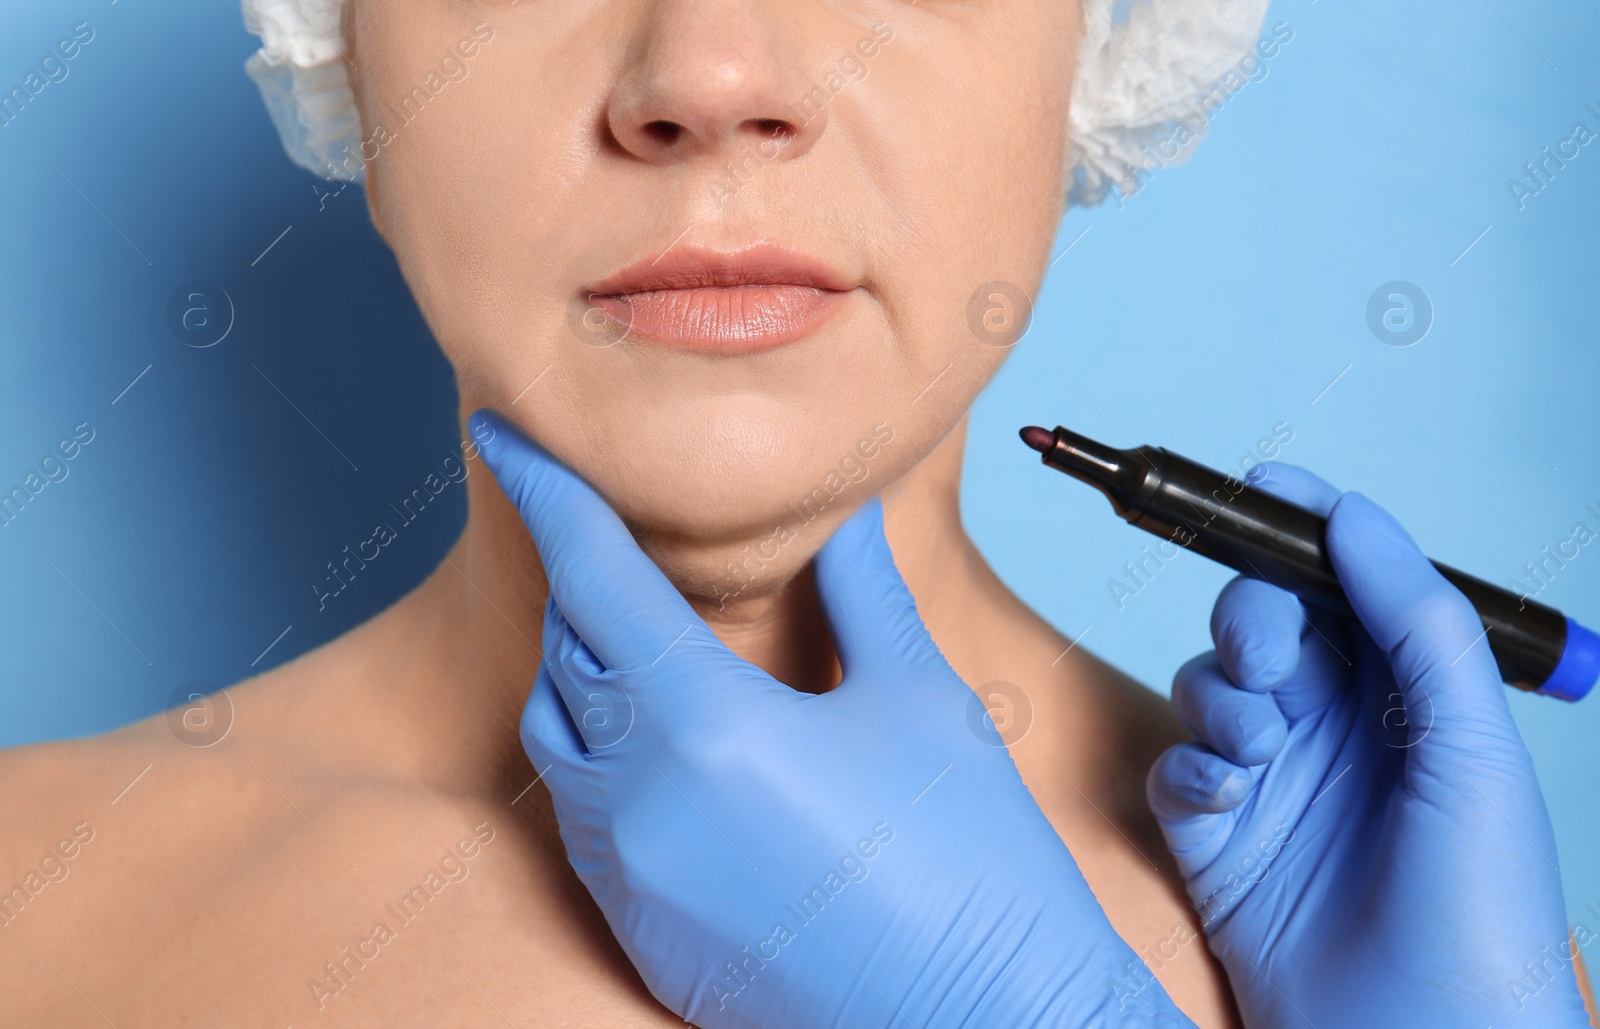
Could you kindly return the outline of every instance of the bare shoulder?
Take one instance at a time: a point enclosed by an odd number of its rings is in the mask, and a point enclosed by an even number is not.
[[[1171,746],[1193,739],[1179,720],[1169,699],[1092,654],[1084,654],[1082,666],[1101,687],[1107,714],[1105,729],[1111,733],[1115,748],[1123,757],[1127,767],[1138,775],[1141,781],[1158,756]]]
[[[208,760],[202,772],[199,752],[169,731],[163,714],[101,736],[26,746],[0,752],[0,823],[7,827],[0,840],[0,926],[17,932],[71,921],[72,898],[82,895],[73,879],[98,878],[89,872],[108,861],[124,867],[131,848],[141,852],[167,845],[183,846],[184,824],[205,816],[203,798],[223,796],[239,777],[231,762]],[[147,840],[134,849],[112,841],[130,838]]]
[[[9,1016],[26,1025],[303,1024],[480,1024],[483,998],[526,1021],[537,1013],[597,1011],[598,1020],[615,1025],[666,1025],[562,854],[547,793],[520,767],[514,786],[454,787],[384,721],[393,707],[394,685],[378,650],[338,649],[305,657],[185,710],[162,714],[103,736],[0,752],[0,988]]]
[[[1190,738],[1166,697],[1160,695],[1078,645],[1061,663],[1049,685],[1058,697],[1077,698],[1073,703],[1048,701],[1035,707],[1037,742],[1027,736],[1011,748],[1021,767],[1036,766],[1043,755],[1050,755],[1043,765],[1059,789],[1047,789],[1046,793],[1058,793],[1067,807],[1080,811],[1088,828],[1100,831],[1079,836],[1079,846],[1093,846],[1092,840],[1130,859],[1141,872],[1156,871],[1169,885],[1176,880],[1176,871],[1146,799],[1145,783],[1151,766],[1165,750]]]
[[[37,744],[0,751],[0,821],[8,830],[0,836],[0,877],[25,865],[44,876],[46,883],[64,874],[56,865],[76,861],[89,846],[108,815],[160,755],[171,749],[148,721],[99,737]]]

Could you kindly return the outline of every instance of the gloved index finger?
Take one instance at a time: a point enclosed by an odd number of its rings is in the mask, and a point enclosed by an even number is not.
[[[652,665],[688,634],[720,645],[700,617],[638,545],[618,516],[591,486],[497,413],[483,408],[471,416],[473,434],[486,461],[532,535],[545,569],[553,599],[595,656],[609,668],[634,669]]]

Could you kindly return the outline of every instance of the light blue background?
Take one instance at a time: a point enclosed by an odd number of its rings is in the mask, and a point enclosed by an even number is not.
[[[1119,611],[1106,585],[1149,539],[1123,525],[1096,494],[1041,469],[1013,435],[1021,420],[1070,425],[1112,443],[1156,443],[1228,469],[1279,421],[1296,432],[1282,456],[1389,505],[1433,556],[1503,584],[1582,521],[1600,531],[1600,457],[1595,450],[1600,146],[1589,145],[1519,212],[1505,184],[1581,121],[1600,132],[1599,10],[1581,1],[1285,2],[1270,12],[1296,33],[1267,72],[1224,106],[1192,164],[1158,172],[1134,198],[1066,218],[1032,329],[973,414],[965,514],[971,532],[1008,584],[1071,636],[1158,688],[1207,641],[1206,612],[1228,572],[1184,554]],[[401,596],[437,563],[461,525],[463,493],[452,488],[321,613],[309,585],[437,466],[454,442],[454,398],[444,364],[353,188],[327,199],[283,155],[241,63],[253,47],[232,4],[10,3],[0,33],[0,85],[10,87],[73,25],[88,20],[96,38],[0,136],[0,487],[18,485],[57,440],[87,420],[96,438],[0,537],[0,745],[96,733],[161,710],[191,680],[225,686],[333,638]],[[1592,797],[1600,778],[1600,698],[1575,707],[1518,694],[1512,699],[1554,812],[1571,917],[1600,899],[1600,831]],[[240,312],[228,340],[203,351],[182,346],[166,328],[167,297],[196,278],[222,284]],[[1394,278],[1420,284],[1436,310],[1430,334],[1403,350],[1381,343],[1366,327],[1367,297]],[[1540,598],[1600,627],[1600,548],[1586,547]],[[1014,527],[1020,511],[1031,525],[1055,519],[1071,548],[1041,562]]]

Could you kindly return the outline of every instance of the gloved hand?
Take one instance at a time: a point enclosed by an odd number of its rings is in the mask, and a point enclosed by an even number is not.
[[[1442,578],[1393,518],[1359,493],[1344,494],[1299,468],[1274,464],[1259,487],[1329,517],[1326,543],[1356,618],[1303,607],[1297,597],[1254,579],[1238,578],[1225,587],[1212,616],[1215,650],[1184,665],[1173,684],[1174,707],[1200,742],[1173,747],[1152,767],[1147,792],[1248,1026],[1387,1027],[1588,1026],[1571,963],[1552,829],[1528,753],[1517,732],[1480,620],[1466,599]]]
[[[654,996],[674,1012],[702,1027],[1025,1027],[1191,1025],[1158,985],[1118,998],[1115,984],[1138,959],[1111,927],[1068,851],[1035,803],[992,725],[973,718],[974,694],[954,673],[929,637],[883,537],[881,505],[874,499],[845,523],[815,559],[817,585],[845,674],[841,686],[821,696],[796,692],[730,652],[636,544],[622,522],[589,486],[497,415],[478,412],[495,430],[481,452],[535,539],[552,589],[543,627],[544,662],[523,717],[523,743],[551,793],[569,859]]]

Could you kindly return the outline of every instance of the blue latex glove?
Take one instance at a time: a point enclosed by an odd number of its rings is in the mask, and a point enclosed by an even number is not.
[[[824,695],[799,694],[729,651],[635,543],[625,526],[589,486],[498,416],[478,411],[495,429],[482,454],[533,535],[551,585],[543,632],[545,660],[523,718],[523,743],[551,792],[568,857],[655,998],[700,1027],[979,1027],[1191,1025],[1154,981],[1136,996],[1119,987],[1138,958],[1113,930],[1066,848],[1031,797],[993,726],[971,716],[982,709],[930,640],[884,540],[880,504],[874,499],[845,523],[815,559],[816,582],[845,673],[842,685]]]
[[[1222,592],[1211,621],[1216,650],[1189,662],[1176,676],[1172,702],[1199,742],[1169,749],[1151,770],[1148,795],[1250,1026],[1385,1027],[1588,1026],[1571,963],[1552,827],[1479,619],[1467,600],[1441,577],[1393,518],[1359,493],[1344,494],[1299,468],[1274,464],[1259,487],[1328,516],[1327,547],[1357,618],[1303,608],[1298,598],[1254,579],[1236,579]]]

